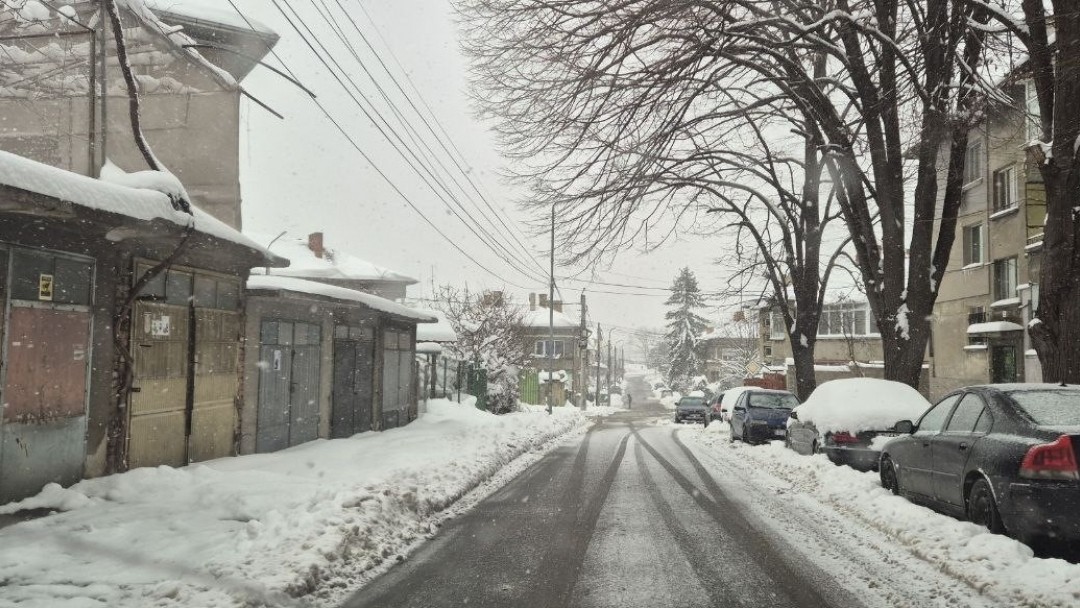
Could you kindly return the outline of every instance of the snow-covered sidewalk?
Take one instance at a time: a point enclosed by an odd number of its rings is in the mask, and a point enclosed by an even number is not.
[[[785,448],[780,441],[753,447],[740,443],[730,444],[727,423],[715,422],[706,429],[699,427],[680,432],[680,437],[698,454],[705,466],[722,473],[725,483],[736,484],[754,512],[762,513],[761,524],[775,528],[793,544],[814,554],[818,551],[865,552],[892,566],[875,574],[868,587],[887,591],[891,583],[884,578],[915,571],[927,563],[942,575],[962,582],[973,590],[967,599],[942,597],[946,605],[1064,606],[1080,606],[1080,565],[1057,559],[1039,559],[1028,546],[1002,535],[990,534],[984,528],[943,515],[894,495],[880,487],[878,475],[832,464],[825,455],[803,456]],[[915,581],[909,573],[896,582],[900,588],[935,586],[936,573]],[[886,604],[899,605],[899,598],[884,596]],[[852,572],[852,584],[860,583]]]
[[[551,417],[541,409],[499,416],[447,401],[432,401],[425,416],[404,428],[334,440],[320,440],[277,453],[228,458],[177,469],[166,467],[138,469],[124,474],[84,481],[67,490],[53,485],[34,498],[0,507],[0,513],[25,508],[51,508],[65,512],[0,530],[0,606],[64,608],[136,606],[188,606],[309,605],[335,602],[376,572],[403,558],[411,546],[431,535],[445,517],[473,503],[553,447],[556,439],[584,426],[585,419],[576,408],[557,408]]]

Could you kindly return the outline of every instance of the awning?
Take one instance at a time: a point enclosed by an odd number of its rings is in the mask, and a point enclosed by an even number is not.
[[[1004,321],[995,321],[989,322],[971,324],[967,330],[967,334],[972,335],[989,334],[1018,331],[1023,331],[1024,327],[1014,322]]]

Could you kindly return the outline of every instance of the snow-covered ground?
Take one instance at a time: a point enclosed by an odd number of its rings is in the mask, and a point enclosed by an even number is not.
[[[709,469],[725,473],[718,477],[760,517],[760,524],[772,528],[811,559],[819,560],[827,571],[849,571],[848,584],[861,595],[871,590],[884,605],[912,605],[910,593],[925,597],[928,589],[944,588],[942,576],[965,584],[972,589],[970,596],[956,597],[942,592],[939,599],[940,606],[987,605],[1012,606],[1080,606],[1080,564],[1034,557],[1031,549],[1015,540],[916,505],[881,488],[877,475],[834,465],[823,455],[801,456],[783,447],[781,441],[755,447],[730,442],[727,423],[713,422],[707,429],[688,427],[678,434]]]
[[[50,508],[64,512],[0,530],[0,606],[67,608],[130,606],[134,607],[296,605],[332,603],[375,574],[402,559],[411,547],[431,535],[445,518],[467,508],[547,452],[560,437],[583,427],[585,420],[577,408],[557,408],[551,417],[541,407],[500,417],[446,400],[429,401],[427,414],[405,428],[335,440],[319,440],[281,452],[222,459],[178,469],[167,467],[138,469],[124,474],[84,481],[66,490],[53,485],[34,498],[0,507],[0,513],[26,508]]]

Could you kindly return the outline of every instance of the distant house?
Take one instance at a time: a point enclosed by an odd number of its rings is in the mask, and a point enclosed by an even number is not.
[[[552,391],[555,405],[562,405],[571,397],[573,392],[585,390],[586,385],[583,354],[580,349],[584,344],[579,320],[574,319],[563,312],[563,302],[556,300],[549,305],[547,295],[531,293],[529,297],[529,310],[523,314],[522,323],[532,362],[531,368],[525,372],[526,376],[522,385],[522,400],[527,403],[545,404],[548,392]],[[563,372],[552,374],[553,381],[549,382],[546,374],[551,366],[553,372]],[[549,330],[549,319],[553,317],[554,341]]]
[[[833,379],[855,377],[869,377],[882,378],[884,374],[884,352],[872,311],[866,301],[844,300],[823,305],[815,345],[815,374],[818,384]],[[789,390],[795,390],[795,372],[791,346],[780,309],[766,305],[759,312],[759,344],[762,364],[770,369],[787,367],[786,382]],[[929,366],[925,365],[918,390],[925,395],[929,395]]]
[[[323,232],[314,232],[303,238],[284,236],[277,239],[263,235],[251,235],[256,239],[267,244],[271,251],[291,261],[290,267],[272,270],[273,275],[300,278],[361,291],[392,300],[399,300],[406,297],[407,287],[417,283],[416,279],[375,264],[344,251],[326,246]]]
[[[727,378],[740,378],[755,371],[748,368],[748,364],[755,363],[760,364],[760,358],[757,337],[730,335],[718,327],[710,327],[707,331],[698,337],[698,343],[704,362],[704,374],[709,382],[717,382]]]
[[[180,465],[236,453],[237,401],[241,394],[238,371],[242,286],[252,266],[283,266],[286,262],[195,206],[193,216],[176,210],[166,194],[100,181],[0,151],[0,301],[9,313],[0,323],[0,338],[3,342],[3,414],[0,418],[0,503],[35,493],[47,482],[66,483],[141,466]],[[167,258],[169,267],[134,292],[146,271]],[[130,362],[130,377],[126,378],[124,361]]]

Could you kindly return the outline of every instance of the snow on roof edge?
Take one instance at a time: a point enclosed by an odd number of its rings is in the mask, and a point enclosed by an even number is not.
[[[292,277],[252,274],[247,281],[247,289],[280,290],[322,296],[342,300],[357,302],[378,311],[413,320],[419,323],[437,323],[436,318],[392,301],[372,294],[337,286]]]
[[[193,222],[196,231],[252,249],[268,259],[280,259],[275,254],[196,206],[192,205],[193,216],[174,209],[168,195],[155,190],[136,188],[100,180],[41,163],[0,149],[0,184],[71,203],[85,208],[112,213],[143,221],[163,219],[179,226],[186,226]]]

